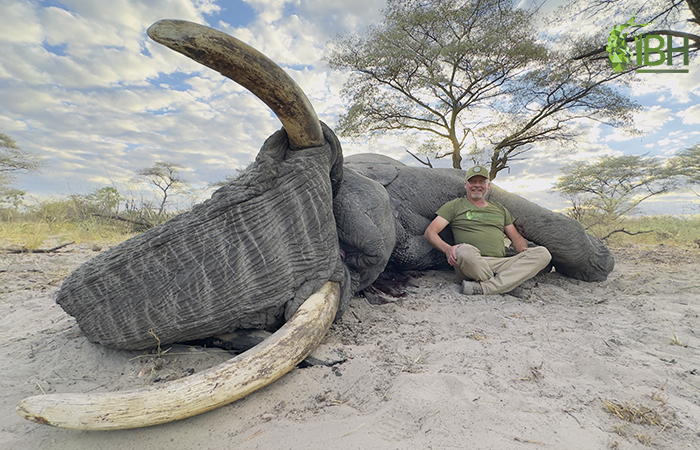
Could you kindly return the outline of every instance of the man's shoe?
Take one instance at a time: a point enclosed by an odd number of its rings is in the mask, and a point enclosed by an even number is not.
[[[475,282],[464,280],[462,283],[463,294],[468,295],[483,295],[483,290],[479,282]]]

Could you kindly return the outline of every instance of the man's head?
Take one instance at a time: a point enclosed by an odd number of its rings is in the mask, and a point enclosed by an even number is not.
[[[483,201],[486,193],[490,187],[489,174],[488,170],[484,167],[480,165],[476,165],[468,170],[466,176],[465,188],[467,192],[468,199],[472,201]]]

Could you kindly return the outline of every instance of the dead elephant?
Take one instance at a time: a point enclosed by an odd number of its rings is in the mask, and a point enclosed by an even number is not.
[[[341,314],[351,294],[370,285],[389,263],[396,269],[431,267],[433,258],[416,232],[437,208],[399,188],[402,179],[385,159],[384,175],[376,176],[373,167],[359,161],[344,167],[341,146],[331,130],[321,124],[304,93],[277,65],[255,50],[232,37],[206,27],[182,21],[161,21],[149,28],[149,36],[240,83],[266,103],[277,115],[285,127],[267,140],[253,164],[239,178],[213,194],[211,199],[185,213],[104,253],[77,269],[60,288],[57,301],[74,318],[91,341],[116,348],[139,349],[202,338],[239,329],[277,330],[268,340],[221,366],[158,386],[131,391],[100,394],[53,394],[25,399],[16,407],[21,415],[34,422],[75,429],[117,429],[153,425],[181,419],[227,404],[271,382],[293,368],[321,341],[332,321]],[[463,184],[438,174],[448,172],[422,170],[420,177],[434,177],[422,195],[449,196]]]

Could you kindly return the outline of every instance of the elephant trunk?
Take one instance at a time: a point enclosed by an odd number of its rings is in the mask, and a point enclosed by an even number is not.
[[[561,214],[553,212],[537,205],[523,198],[507,192],[492,184],[487,196],[487,200],[492,200],[503,204],[516,218],[515,225],[519,232],[526,238],[536,244],[547,247],[552,256],[552,262],[557,272],[567,276],[585,281],[604,281],[612,270],[614,266],[614,258],[607,247],[597,238],[587,233],[579,222]]]

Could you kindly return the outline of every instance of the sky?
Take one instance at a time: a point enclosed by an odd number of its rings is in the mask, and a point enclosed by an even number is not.
[[[190,20],[224,31],[260,50],[288,72],[307,94],[320,119],[333,127],[348,107],[340,93],[347,74],[330,71],[323,60],[329,40],[338,33],[361,32],[380,19],[384,0],[159,0],[147,1],[117,0],[82,0],[46,1],[0,0],[0,131],[12,137],[23,150],[42,155],[45,164],[39,173],[20,175],[14,184],[35,201],[72,194],[85,194],[111,185],[126,197],[136,198],[149,188],[135,181],[135,172],[163,160],[183,165],[182,176],[190,182],[192,194],[180,202],[202,201],[212,193],[211,183],[223,180],[251,163],[265,139],[282,126],[272,112],[259,100],[232,81],[148,39],[145,29],[162,18]],[[554,210],[567,206],[562,198],[550,191],[563,165],[576,159],[627,154],[667,157],[700,141],[700,59],[692,62],[688,74],[645,74],[642,81],[629,87],[630,96],[644,107],[635,122],[642,135],[628,135],[597,123],[580,123],[581,134],[575,155],[558,155],[564,143],[533,148],[523,160],[513,162],[508,173],[498,174],[495,184]],[[405,151],[412,144],[400,136],[387,135],[374,141],[340,138],[345,155],[372,151],[390,156],[410,165],[421,165]],[[643,203],[645,213],[676,214],[697,213],[700,199],[691,193],[663,196]],[[450,167],[448,159],[437,161],[437,166]],[[544,7],[551,10],[557,3],[550,0]]]

